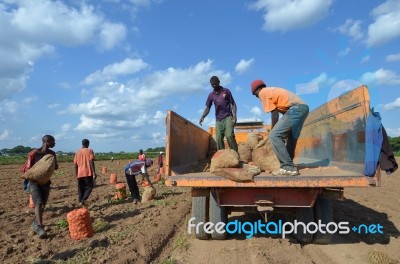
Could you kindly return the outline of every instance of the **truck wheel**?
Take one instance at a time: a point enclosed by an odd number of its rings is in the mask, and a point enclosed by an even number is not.
[[[328,224],[329,222],[333,222],[333,216],[332,205],[331,200],[326,198],[318,197],[314,206],[314,215],[316,224],[320,220],[322,224]],[[333,235],[327,232],[324,234],[320,232],[318,232],[314,234],[314,243],[317,244],[329,244],[331,240],[332,236]]]
[[[220,222],[226,223],[227,219],[227,216],[225,208],[218,205],[217,197],[217,193],[215,191],[211,191],[210,193],[209,212],[210,216],[210,220],[214,225]],[[224,240],[228,234],[224,231],[223,233],[217,233],[214,228],[213,231],[214,231],[211,235],[212,239],[219,240]]]
[[[298,207],[300,208],[296,208],[296,220],[305,224],[306,225],[314,220],[314,217],[313,208],[309,207]],[[302,244],[306,244],[311,242],[313,238],[313,234],[309,233],[306,229],[305,231],[303,227],[304,226],[298,225],[296,234],[293,234],[294,236],[298,241],[298,242]],[[303,232],[306,231],[305,233]]]
[[[207,214],[208,205],[207,202],[207,197],[205,196],[199,196],[197,197],[192,197],[192,215],[195,219],[193,223],[197,225],[197,224],[201,222],[206,223],[208,219]],[[195,229],[192,231],[197,239],[206,240],[209,238],[208,234],[205,232],[203,226],[200,226],[201,228],[200,227],[197,233]]]

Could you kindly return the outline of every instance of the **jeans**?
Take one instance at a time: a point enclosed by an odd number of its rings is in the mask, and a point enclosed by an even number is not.
[[[235,138],[234,131],[234,123],[232,119],[232,116],[229,116],[220,121],[216,121],[216,136],[217,146],[218,150],[224,149],[224,142],[223,140],[224,136],[226,137],[229,147],[237,152],[238,150],[238,146]]]
[[[140,195],[136,180],[135,175],[130,175],[126,173],[125,174],[125,175],[130,192],[133,199],[137,199],[140,200]]]
[[[273,149],[280,163],[280,168],[292,171],[297,169],[293,162],[294,155],[296,144],[302,128],[304,122],[309,112],[309,106],[302,104],[296,104],[291,106],[287,112],[278,121],[270,132],[269,137],[270,142]]]

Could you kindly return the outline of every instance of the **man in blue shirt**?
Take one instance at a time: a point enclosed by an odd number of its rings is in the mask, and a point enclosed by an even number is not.
[[[211,76],[210,83],[213,88],[213,90],[209,95],[206,102],[206,107],[201,118],[200,118],[199,122],[200,126],[208,114],[213,103],[214,103],[215,107],[216,123],[216,136],[217,146],[218,150],[224,149],[224,144],[223,140],[224,136],[226,137],[229,147],[237,152],[238,148],[234,133],[234,125],[238,119],[236,115],[237,109],[236,104],[231,93],[229,89],[220,86],[220,82],[217,76]]]

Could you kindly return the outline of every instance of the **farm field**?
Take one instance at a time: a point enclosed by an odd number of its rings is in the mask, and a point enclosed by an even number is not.
[[[59,164],[59,169],[52,177],[52,188],[44,217],[44,225],[48,235],[45,239],[39,239],[30,228],[34,215],[33,209],[28,207],[28,195],[23,192],[19,169],[21,165],[0,165],[0,244],[0,263],[245,263],[400,263],[400,191],[400,171],[388,176],[382,172],[382,187],[374,188],[345,188],[345,201],[333,201],[335,222],[347,221],[351,224],[382,224],[383,234],[368,235],[362,234],[334,235],[331,245],[301,245],[291,237],[283,239],[275,236],[256,236],[246,240],[244,235],[230,236],[225,241],[197,240],[187,233],[187,222],[190,217],[191,201],[190,188],[173,188],[164,186],[161,182],[155,184],[157,195],[155,200],[144,204],[134,205],[130,199],[119,202],[112,199],[115,192],[114,185],[109,185],[109,176],[111,172],[117,173],[119,182],[126,182],[123,172],[126,161],[96,161],[96,168],[98,175],[97,185],[90,198],[88,207],[95,231],[94,236],[80,241],[72,240],[65,224],[67,213],[78,208],[76,182],[73,173],[73,162],[64,162]],[[150,171],[150,179],[155,175],[155,165]],[[249,217],[238,215],[231,215],[229,219]],[[106,174],[101,173],[102,166],[109,168]]]

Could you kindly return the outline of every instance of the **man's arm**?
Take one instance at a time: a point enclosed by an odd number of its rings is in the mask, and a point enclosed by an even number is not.
[[[78,175],[78,166],[75,162],[74,165],[74,169],[76,179]]]
[[[276,110],[272,110],[271,113],[271,130],[279,120],[279,114],[278,110],[274,109]]]
[[[97,178],[97,174],[96,174],[94,161],[92,158],[90,161],[90,164],[92,172],[93,175],[92,175],[94,178],[95,180]]]
[[[204,111],[202,116],[199,121],[199,124],[202,125],[202,121],[203,123],[205,117],[209,114],[210,108],[211,107],[206,107]]]
[[[234,124],[236,124],[237,120],[237,107],[235,103],[232,104],[232,109]]]

